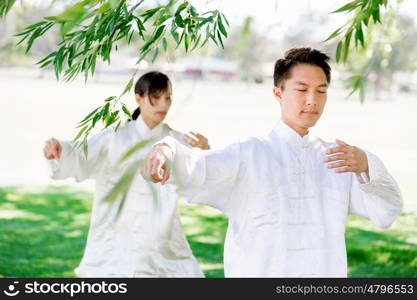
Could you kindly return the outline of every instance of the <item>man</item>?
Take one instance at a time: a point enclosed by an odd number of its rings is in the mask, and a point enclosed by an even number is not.
[[[216,207],[228,215],[229,221],[224,250],[224,268],[226,277],[347,277],[347,267],[345,236],[345,228],[348,214],[355,214],[369,219],[380,228],[388,228],[402,209],[402,199],[398,186],[381,161],[375,155],[336,139],[336,144],[328,143],[309,134],[309,129],[314,126],[322,114],[327,98],[327,91],[331,78],[327,55],[311,48],[296,48],[288,51],[283,59],[279,59],[275,64],[273,93],[281,105],[281,120],[268,135],[233,144],[221,150],[213,151],[197,151],[188,149],[169,137],[162,140],[153,147],[144,164],[143,174],[155,182],[165,183],[170,175],[170,168],[166,162],[171,162],[179,185],[178,192],[194,203],[201,203]]]

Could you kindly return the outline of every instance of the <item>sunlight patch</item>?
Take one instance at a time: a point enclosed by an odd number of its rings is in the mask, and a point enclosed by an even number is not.
[[[34,214],[27,212],[19,210],[6,210],[2,209],[0,212],[0,218],[4,219],[8,219],[23,218],[33,220],[40,220],[45,219],[45,218],[36,214]]]

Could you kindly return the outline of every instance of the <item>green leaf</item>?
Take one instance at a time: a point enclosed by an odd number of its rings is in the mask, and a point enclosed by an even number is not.
[[[344,47],[343,58],[343,62],[346,63],[348,57],[349,51],[350,43],[352,32],[353,31],[349,31],[346,35],[345,38]]]
[[[184,21],[181,16],[182,15],[176,15],[174,19],[175,24],[179,27],[182,28],[184,28]]]
[[[107,98],[103,101],[106,102],[110,102],[116,98],[116,96],[111,96]]]
[[[104,201],[109,202],[114,202],[118,196],[126,194],[131,185],[132,182],[139,169],[140,165],[142,164],[142,160],[138,160],[138,161],[133,162],[125,171],[121,177],[107,195],[105,196]],[[118,207],[117,212],[123,204],[122,203],[124,202],[123,197],[120,201],[119,208]],[[116,217],[117,213],[116,211],[116,214],[112,217]]]
[[[359,4],[358,5],[358,1],[353,1],[351,2],[350,2],[346,4],[338,9],[332,12],[333,13],[338,13],[346,11],[351,11],[356,8]]]
[[[180,5],[179,5],[175,13],[175,15],[179,15],[186,7],[187,9],[187,7],[189,3],[188,2],[184,2]]]
[[[380,11],[378,6],[376,9],[372,10],[372,16],[375,23],[379,23],[377,22],[381,23],[380,16]]]
[[[158,48],[154,49],[152,56],[152,57],[151,61],[154,62],[158,56],[159,52],[159,48],[157,47]]]
[[[163,8],[165,7],[162,6],[157,7],[152,9],[151,8],[140,15],[144,17],[143,23],[147,22],[153,15]]]
[[[222,22],[220,17],[218,17],[217,21],[220,32],[222,33],[224,37],[227,37],[227,32]]]
[[[102,14],[106,12],[111,8],[114,9],[114,7],[111,7],[110,3],[109,2],[105,2],[98,10],[99,13]]]
[[[222,13],[220,14],[227,25],[228,26],[230,27],[229,23],[226,17],[226,16]]]
[[[337,45],[336,54],[336,62],[339,62],[340,60],[341,53],[343,45],[343,41],[339,41]]]
[[[224,46],[222,38],[220,34],[220,31],[217,31],[217,33],[218,39],[220,43],[222,48],[224,49]]]
[[[361,82],[359,88],[359,92],[360,100],[361,104],[363,104],[365,100],[365,85],[364,80],[361,80]]]
[[[108,117],[105,123],[105,128],[109,127],[111,125],[119,119],[118,115],[119,113],[119,111],[116,111],[112,112],[109,118]]]
[[[79,124],[80,124],[90,119],[101,107],[100,105],[99,107],[98,107],[88,114],[83,120],[78,123]],[[110,96],[108,99],[111,98]],[[106,98],[105,102],[107,100]]]
[[[122,104],[122,109],[125,114],[130,118],[128,119],[132,119],[132,116],[130,112],[126,106],[124,105],[126,104]]]
[[[103,121],[108,117],[109,107],[110,109],[110,103],[108,102],[104,105],[101,115],[101,117]]]
[[[124,95],[130,91],[132,87],[134,78],[132,77],[129,81],[127,85],[126,85],[124,90],[120,96],[120,97]]]
[[[83,148],[83,152],[85,156],[85,159],[88,159],[88,145],[87,140],[83,140],[82,144]]]
[[[46,62],[51,58],[55,56],[56,55],[56,51],[53,52],[46,56],[41,60],[36,63],[36,64],[41,65],[42,65]]]
[[[359,40],[363,48],[365,47],[365,43],[362,29],[361,22],[357,27],[355,33],[355,39],[356,41]]]
[[[121,124],[121,120],[119,120],[119,121],[116,125],[114,129],[114,132],[117,132]]]
[[[7,14],[13,6],[15,4],[16,0],[2,0],[1,4],[0,5],[0,17],[3,17],[7,15]]]
[[[326,42],[338,36],[341,30],[344,26],[342,26],[337,29],[330,35],[326,38],[327,39],[323,41]]]
[[[150,143],[150,140],[143,140],[137,143],[133,146],[123,155],[118,159],[119,163],[124,161],[139,150],[146,146]]]
[[[189,44],[189,35],[185,35],[184,38],[184,45],[186,52],[188,52]]]
[[[166,38],[164,36],[162,40],[162,45],[165,52],[167,52],[168,47]]]
[[[179,36],[177,32],[175,31],[171,31],[171,34],[176,42],[177,46],[177,48],[180,42]]]
[[[162,34],[164,32],[165,26],[166,25],[163,25],[159,27],[155,33],[153,37],[153,41],[154,39],[155,41],[159,39],[159,38]]]
[[[93,118],[92,127],[94,127],[96,123],[101,117],[101,111],[96,114],[95,115]]]
[[[200,34],[197,38],[197,39],[194,44],[193,49],[192,47],[191,51],[195,50],[198,46],[201,38],[201,36]]]
[[[89,127],[88,125],[85,125],[78,133],[74,139],[72,141],[74,142],[78,140],[81,136]]]
[[[156,26],[158,26],[162,24],[167,20],[170,18],[172,18],[172,15],[166,15],[161,17],[156,20],[155,21],[153,25]]]

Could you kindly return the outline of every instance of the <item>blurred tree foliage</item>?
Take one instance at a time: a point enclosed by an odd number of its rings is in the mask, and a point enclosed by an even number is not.
[[[137,66],[143,59],[148,58],[153,61],[162,53],[174,53],[181,47],[187,52],[203,47],[209,40],[219,47],[223,48],[224,41],[228,36],[228,20],[218,9],[201,13],[187,0],[170,0],[153,2],[141,0],[49,0],[48,10],[43,14],[38,10],[38,20],[28,19],[26,24],[17,26],[19,40],[18,45],[24,46],[24,52],[35,51],[35,43],[53,30],[58,31],[57,39],[52,38],[49,43],[44,43],[41,47],[48,47],[48,54],[37,63],[41,68],[52,67],[58,79],[71,80],[83,73],[85,80],[94,75],[97,59],[110,64],[112,52],[117,51],[121,45],[130,45],[137,50]],[[335,57],[337,62],[348,63],[350,58],[358,62],[349,67],[353,71],[363,72],[347,79],[352,92],[359,91],[362,103],[365,96],[365,85],[369,72],[384,73],[387,68],[395,69],[394,64],[406,66],[411,63],[405,58],[406,54],[395,47],[396,43],[404,43],[390,26],[388,31],[380,28],[381,24],[394,22],[396,15],[391,13],[387,0],[355,0],[347,2],[333,13],[348,14],[346,23],[329,35],[325,41],[336,41]],[[87,115],[78,125],[79,131],[73,141],[83,148],[86,156],[88,152],[87,138],[98,123],[103,129],[113,125],[116,131],[122,122],[122,115],[125,119],[132,117],[120,98],[132,89],[135,71],[120,95],[107,97],[102,104]],[[244,72],[257,73],[252,67],[258,65],[259,53],[263,55],[262,38],[253,34],[251,30],[251,19],[247,18],[238,35],[233,35],[237,42],[229,54],[240,52],[243,59],[241,65]],[[0,4],[0,18],[7,16],[14,4],[27,2],[11,0],[2,0]],[[126,188],[125,183],[130,181],[134,171],[128,176],[123,176],[124,183],[120,182],[117,186]],[[363,53],[369,54],[363,63],[359,63],[358,56],[364,57]],[[414,49],[411,38],[407,49]],[[393,41],[384,41],[385,37],[393,37]],[[8,43],[9,50],[15,46]],[[391,4],[397,0],[390,0]],[[378,32],[382,35],[373,34]]]
[[[379,99],[379,93],[385,89],[391,89],[394,75],[403,72],[414,72],[417,68],[417,45],[415,41],[417,40],[417,29],[414,20],[409,17],[398,15],[396,10],[389,10],[384,16],[384,22],[382,26],[374,24],[368,26],[367,31],[366,40],[367,48],[363,48],[351,54],[345,67],[348,72],[352,73],[361,74],[354,77],[347,81],[348,87],[355,87],[356,81],[361,81],[360,88],[361,95],[365,93],[365,86],[369,87],[373,87],[375,100]],[[407,81],[402,84],[403,89],[407,89]],[[361,99],[363,102],[364,95]]]

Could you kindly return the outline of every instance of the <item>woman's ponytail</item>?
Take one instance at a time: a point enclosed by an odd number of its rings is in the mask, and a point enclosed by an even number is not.
[[[141,76],[137,81],[135,85],[134,92],[142,97],[148,94],[149,98],[150,104],[153,105],[152,101],[152,97],[156,94],[160,92],[169,91],[171,88],[171,83],[167,75],[163,73],[156,71],[151,71]],[[132,114],[132,120],[136,120],[139,116],[141,112],[139,106]]]
[[[132,116],[132,120],[137,120],[138,116],[139,118],[140,112],[140,107],[139,107],[133,112]]]

